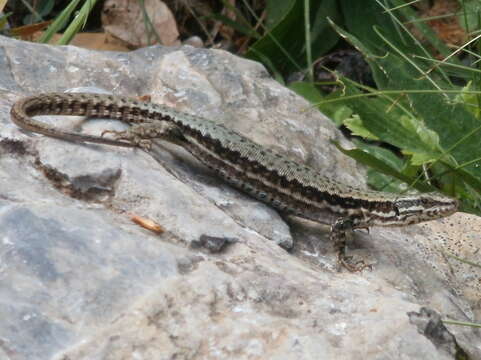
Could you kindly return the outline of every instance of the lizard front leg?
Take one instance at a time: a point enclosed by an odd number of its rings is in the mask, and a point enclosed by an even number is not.
[[[329,238],[334,242],[337,249],[338,257],[338,263],[348,270],[352,272],[358,272],[363,270],[366,268],[372,268],[371,264],[366,264],[364,260],[360,260],[359,262],[352,264],[352,257],[346,255],[346,244],[347,240],[351,238],[353,234],[354,226],[354,220],[348,217],[346,218],[341,218],[337,219],[331,227],[331,230]]]

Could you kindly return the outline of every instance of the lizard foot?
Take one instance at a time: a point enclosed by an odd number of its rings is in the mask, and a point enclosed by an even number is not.
[[[102,137],[107,134],[112,134],[115,140],[125,140],[145,150],[150,150],[152,145],[151,140],[142,136],[139,132],[138,128],[142,126],[138,124],[136,124],[127,130],[123,131],[108,130],[104,130],[101,134]]]
[[[362,259],[354,263],[352,262],[353,257],[351,256],[346,256],[344,251],[339,251],[338,254],[338,261],[339,265],[347,269],[348,271],[353,272],[360,272],[367,268],[367,269],[372,270],[372,264],[368,264]]]
[[[335,222],[332,226],[330,235],[330,239],[334,242],[337,249],[337,254],[338,264],[346,269],[351,272],[359,272],[367,268],[372,269],[372,264],[368,264],[362,259],[353,263],[353,256],[347,256],[345,252],[346,250],[346,243],[349,238],[351,238],[353,231],[353,225],[351,219],[340,219]]]

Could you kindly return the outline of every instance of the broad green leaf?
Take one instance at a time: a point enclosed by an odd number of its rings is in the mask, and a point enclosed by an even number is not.
[[[357,115],[361,118],[364,129],[378,138],[393,145],[410,154],[416,153],[429,154],[431,159],[441,155],[442,152],[436,148],[434,135],[428,132],[427,128],[423,126],[421,122],[407,116],[397,108],[391,109],[391,103],[378,97],[364,97],[350,100],[346,100],[346,104],[352,108]],[[359,94],[360,92],[346,81],[346,95]]]
[[[470,33],[475,31],[480,30],[481,24],[481,4],[479,0],[463,0],[462,5],[463,9],[458,15],[458,22],[466,31]]]
[[[326,112],[323,109],[323,113],[327,116],[338,126],[339,126],[343,125],[346,120],[353,116],[353,112],[352,109],[347,106],[343,105],[339,105],[337,106],[333,106],[330,111]]]
[[[268,0],[266,6],[266,10],[267,14],[266,21],[267,31],[272,30],[273,27],[280,23],[294,6],[296,0]]]
[[[405,160],[401,158],[389,150],[376,145],[369,145],[362,141],[353,138],[353,143],[361,150],[375,157],[379,160],[385,163],[390,167],[406,175],[407,174],[403,171],[406,167],[406,163]]]
[[[467,110],[473,114],[476,118],[480,118],[481,113],[480,102],[480,96],[477,94],[468,93],[472,86],[472,81],[469,81],[466,86],[463,87],[461,93],[455,97],[455,101],[459,103],[464,104]]]
[[[406,176],[406,179],[410,178],[415,179],[415,174],[408,175],[402,170],[405,169],[405,164],[403,160],[390,151],[375,145],[369,145],[362,141],[353,139],[353,143],[361,150],[369,154],[393,169]],[[367,171],[368,179],[368,184],[374,189],[383,191],[399,193],[407,190],[409,185],[393,176],[385,174],[369,167]]]
[[[410,117],[406,116],[401,116],[399,120],[406,130],[413,133],[418,135],[420,141],[424,144],[426,149],[430,149],[431,151],[422,152],[418,151],[411,151],[408,149],[402,151],[406,154],[412,155],[411,162],[414,165],[421,165],[432,162],[437,161],[441,153],[439,146],[439,138],[436,133],[426,127],[422,122]]]
[[[353,115],[353,116],[344,120],[344,125],[351,131],[353,135],[359,136],[369,140],[379,140],[379,138],[373,134],[367,129],[365,128],[359,115]]]
[[[401,181],[397,179],[379,172],[370,168],[367,171],[367,184],[371,187],[376,190],[389,192],[394,193],[401,193],[407,189],[408,189],[408,185]]]
[[[311,18],[311,48],[313,59],[316,59],[323,55],[333,47],[339,41],[339,35],[331,28],[328,18],[335,22],[342,21],[342,15],[339,8],[339,4],[338,0],[324,0],[320,6],[318,6],[317,11],[311,11],[312,15]],[[315,1],[311,1],[311,4],[315,4]]]
[[[403,174],[397,170],[371,154],[365,151],[358,149],[349,150],[342,148],[338,143],[335,143],[336,147],[342,152],[347,155],[368,166],[386,175],[392,176],[400,180],[409,185],[413,184],[414,187],[419,190],[424,192],[429,191],[433,191],[434,187],[416,181],[416,178],[409,177]]]
[[[319,103],[322,99],[322,95],[317,88],[317,87],[310,83],[306,82],[294,82],[289,85],[289,88],[306,99],[310,102],[314,104]]]
[[[420,139],[426,146],[434,151],[439,150],[439,138],[437,134],[429,129],[420,121],[410,117],[404,115],[400,117],[399,121],[407,130],[412,132],[418,134]]]
[[[446,82],[435,72],[427,73],[431,64],[413,60],[411,49],[406,49],[404,45],[397,48],[394,41],[388,39],[382,29],[368,29],[360,25],[355,30],[362,40],[341,29],[336,28],[345,38],[363,52],[370,66],[379,89],[394,90],[413,90],[417,92],[408,92],[403,96],[392,97],[390,101],[382,99],[347,101],[347,105],[360,115],[366,128],[381,139],[413,155],[415,164],[437,159],[453,163],[466,163],[481,157],[481,148],[478,143],[481,132],[480,122],[461,104],[454,103],[450,94],[443,93],[441,89],[456,90],[457,88]],[[402,114],[417,121],[432,132],[420,131],[412,132],[412,127],[400,120]],[[477,178],[481,178],[481,168],[473,163],[463,170]],[[432,135],[434,131],[439,139],[439,148],[432,148],[437,141]],[[452,157],[442,156],[447,150]],[[372,41],[376,35],[378,40],[374,45]],[[356,93],[351,86],[350,93]],[[365,34],[361,29],[370,33]],[[476,189],[481,192],[481,188]]]

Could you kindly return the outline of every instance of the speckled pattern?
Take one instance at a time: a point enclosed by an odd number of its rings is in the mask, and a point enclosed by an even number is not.
[[[432,223],[427,223],[422,225],[428,232],[433,233],[428,244],[417,239],[419,251],[425,261],[451,285],[455,288],[474,304],[479,317],[481,314],[481,270],[478,265],[481,264],[481,228],[477,217],[473,215],[459,213],[449,218],[438,221],[435,227]],[[472,221],[468,221],[467,217],[472,217]],[[463,263],[460,259],[467,261]]]

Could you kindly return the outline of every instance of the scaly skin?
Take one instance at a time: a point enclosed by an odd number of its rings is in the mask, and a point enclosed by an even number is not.
[[[397,194],[357,189],[323,175],[318,171],[292,160],[272,150],[268,149],[225,127],[207,119],[180,112],[165,106],[137,101],[126,97],[84,93],[48,93],[22,99],[13,106],[11,112],[12,119],[19,127],[49,136],[72,141],[101,143],[118,146],[145,146],[152,138],[161,138],[181,145],[203,163],[212,169],[222,178],[237,188],[283,212],[332,226],[332,238],[337,239],[349,230],[374,226],[403,226],[444,217],[458,211],[458,200],[436,193],[414,194]],[[33,119],[37,115],[77,115],[95,118],[112,118],[130,124],[130,130],[117,134],[115,139],[60,130]]]

